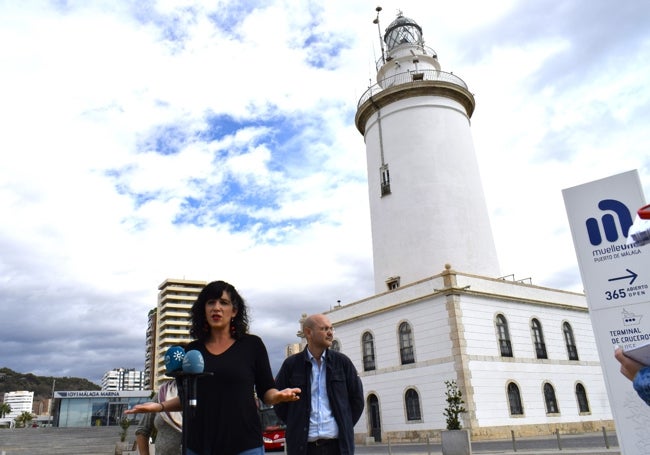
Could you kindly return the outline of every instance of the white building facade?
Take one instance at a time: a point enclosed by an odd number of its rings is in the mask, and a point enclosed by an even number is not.
[[[445,427],[445,381],[455,380],[462,391],[468,413],[463,415],[463,427],[471,430],[473,438],[509,438],[511,429],[519,436],[551,434],[558,429],[563,432],[582,432],[613,428],[612,418],[585,299],[583,295],[504,280],[460,273],[449,268],[440,274],[330,311],[328,316],[336,328],[335,339],[339,349],[350,357],[359,370],[364,386],[367,408],[354,430],[360,442],[371,436],[377,441],[405,441],[435,436]]]
[[[4,393],[3,403],[7,404],[11,407],[11,411],[5,415],[5,420],[9,419],[13,420],[24,412],[32,413],[33,400],[34,396],[34,392],[24,391],[13,391]]]
[[[117,368],[106,372],[105,372],[101,381],[101,391],[134,391],[145,390],[145,375],[144,371],[133,369]]]

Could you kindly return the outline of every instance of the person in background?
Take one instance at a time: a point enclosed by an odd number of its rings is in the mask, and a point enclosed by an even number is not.
[[[196,339],[187,345],[186,351],[197,350],[202,354],[204,361],[204,372],[212,374],[197,378],[197,404],[190,415],[184,416],[183,424],[187,433],[187,455],[264,455],[261,422],[258,414],[255,392],[268,406],[282,402],[299,400],[300,389],[290,388],[280,391],[275,386],[266,348],[260,338],[249,333],[247,305],[234,286],[223,281],[214,281],[204,287],[194,303],[191,312],[192,321],[190,335]],[[177,397],[163,401],[139,404],[128,410],[126,414],[148,412],[181,411],[181,400]]]
[[[307,346],[303,351],[285,359],[276,378],[276,385],[280,388],[298,388],[302,390],[301,398],[298,402],[280,403],[274,407],[277,414],[286,424],[286,447],[288,455],[354,455],[354,426],[361,416],[364,407],[363,386],[358,374],[351,360],[343,354],[329,349],[333,340],[334,330],[330,321],[325,315],[317,314],[306,317],[303,323],[303,332],[307,341]]]
[[[155,445],[157,455],[180,455],[182,443],[182,412],[175,412],[166,411],[155,414],[146,414],[137,428],[135,432],[137,449],[140,455],[149,455],[149,442],[155,428],[156,432]],[[170,380],[161,385],[158,392],[154,398],[154,401],[163,402],[178,396],[177,386],[175,380]]]
[[[621,348],[616,348],[615,353],[615,357],[621,365],[620,372],[627,378],[632,381],[633,387],[639,396],[646,404],[650,405],[650,366],[646,366],[626,356]]]

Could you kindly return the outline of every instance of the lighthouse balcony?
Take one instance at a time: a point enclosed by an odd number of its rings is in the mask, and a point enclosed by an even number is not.
[[[418,83],[424,81],[428,81],[441,82],[446,84],[450,84],[458,86],[465,90],[468,90],[467,84],[460,78],[454,74],[438,70],[432,70],[424,69],[417,71],[411,70],[390,75],[367,89],[360,99],[357,106],[359,107],[369,99],[374,96],[387,89],[400,85]]]

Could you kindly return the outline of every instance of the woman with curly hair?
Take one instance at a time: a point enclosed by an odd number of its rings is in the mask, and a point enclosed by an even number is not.
[[[194,412],[184,418],[187,434],[187,454],[192,455],[264,455],[261,424],[257,409],[256,394],[268,405],[299,400],[300,389],[288,388],[281,391],[276,389],[266,349],[261,339],[257,335],[249,334],[247,307],[242,297],[232,285],[223,281],[214,281],[205,286],[200,293],[191,310],[192,322],[190,333],[195,339],[187,345],[187,351],[196,350],[202,354],[205,363],[204,371],[212,374],[199,377],[197,381],[197,404]],[[126,413],[159,412],[166,410],[181,410],[181,401],[177,398],[159,403],[148,403],[137,405]]]

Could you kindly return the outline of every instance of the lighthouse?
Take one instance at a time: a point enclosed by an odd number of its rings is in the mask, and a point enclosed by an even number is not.
[[[378,294],[425,278],[440,272],[448,263],[456,270],[484,276],[498,277],[500,273],[497,256],[472,138],[470,121],[476,101],[464,81],[453,73],[442,71],[436,53],[424,43],[421,26],[400,12],[381,38],[382,54],[377,63],[376,83],[360,97],[355,119],[356,127],[363,136],[366,148],[369,198],[371,220],[375,290]],[[379,26],[379,13],[375,22]]]

